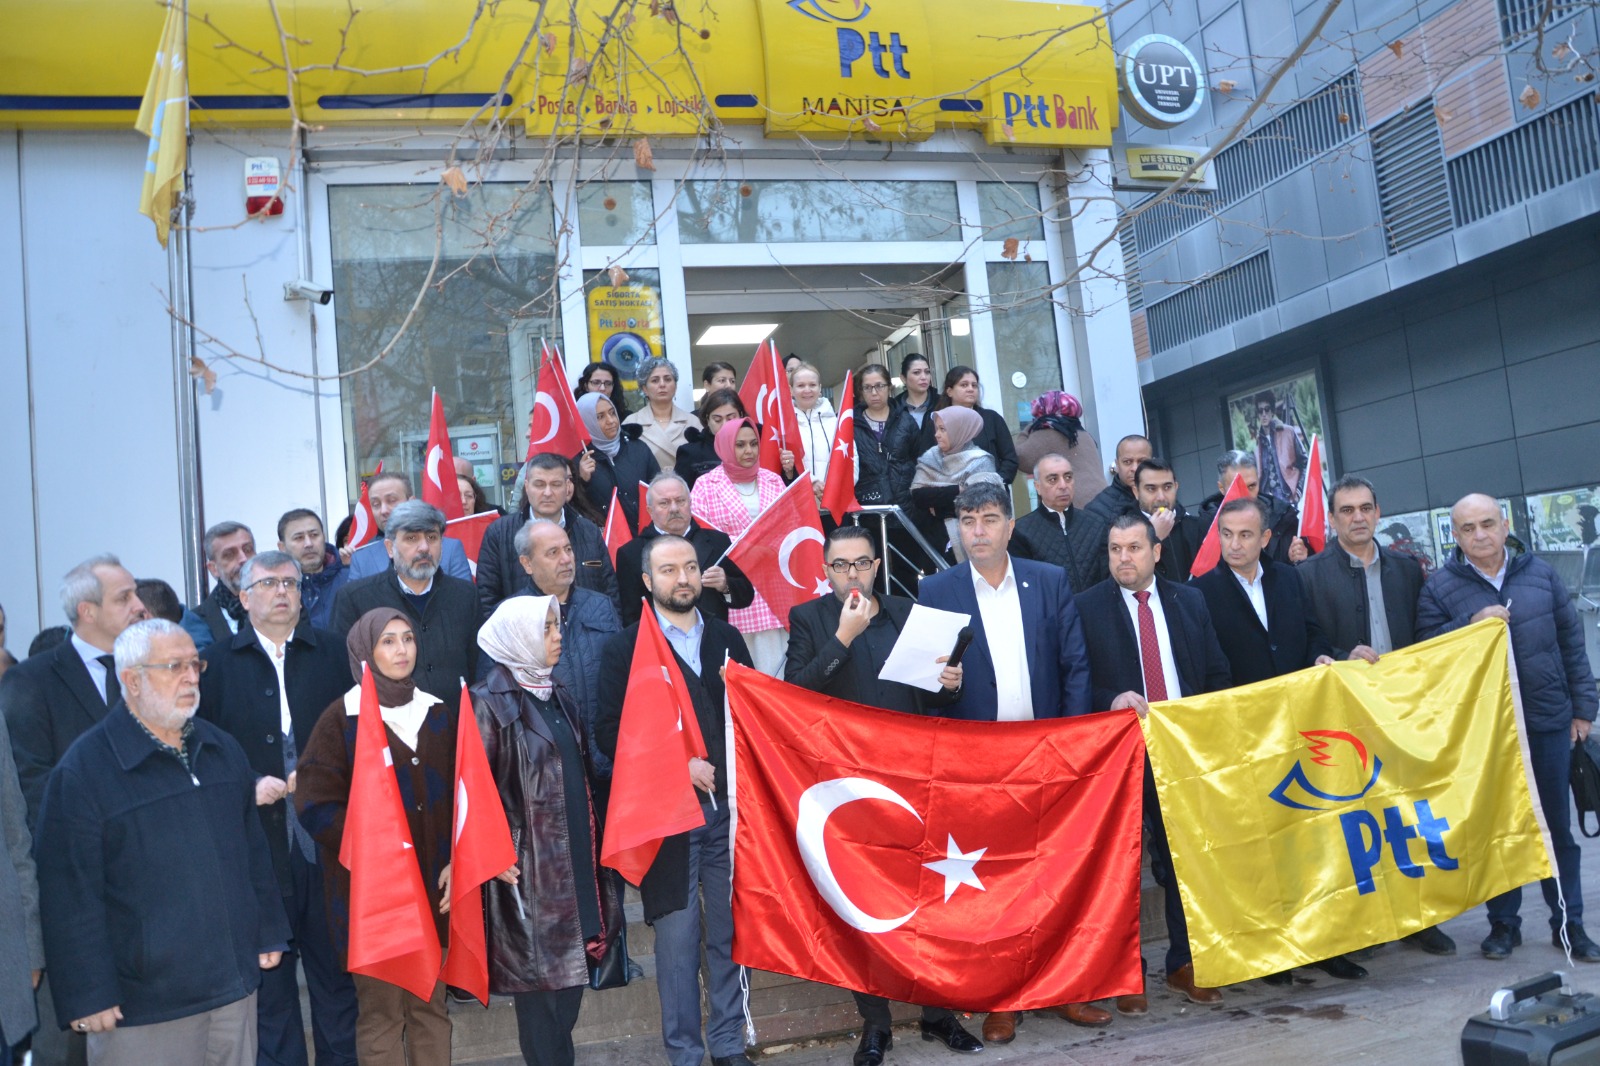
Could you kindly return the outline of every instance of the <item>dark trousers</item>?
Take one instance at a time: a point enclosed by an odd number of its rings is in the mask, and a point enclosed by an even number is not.
[[[520,1048],[525,1062],[530,1066],[574,1066],[575,1056],[572,1034],[581,1008],[584,986],[551,991],[516,993],[514,999]]]
[[[357,1066],[355,1034],[357,1007],[355,989],[349,974],[339,963],[327,924],[322,870],[307,861],[291,843],[289,851],[291,894],[283,900],[291,925],[292,947],[277,968],[262,971],[257,1017],[259,1066],[306,1066],[307,1060],[296,963],[303,964],[311,1007],[317,1066]]]
[[[1555,855],[1561,896],[1557,894],[1557,879],[1543,879],[1541,887],[1551,914],[1550,925],[1553,931],[1559,929],[1562,921],[1561,897],[1565,899],[1566,921],[1573,923],[1582,923],[1583,907],[1580,870],[1581,851],[1571,831],[1570,765],[1572,745],[1568,729],[1550,732],[1527,732],[1526,737],[1532,772]],[[1523,890],[1520,886],[1487,901],[1488,919],[1516,928],[1521,926],[1520,907]]]
[[[889,1031],[892,1027],[892,1020],[889,1007],[889,1001],[883,997],[861,992],[852,992],[862,1018],[864,1030]],[[954,1016],[947,1008],[923,1006],[922,1011],[922,1022],[932,1024]]]
[[[1166,974],[1171,975],[1192,962],[1187,926],[1152,771],[1147,758],[1145,768],[1143,821],[1144,841],[1150,857],[1152,876],[1164,891],[1164,910],[1169,942],[1165,963]]]

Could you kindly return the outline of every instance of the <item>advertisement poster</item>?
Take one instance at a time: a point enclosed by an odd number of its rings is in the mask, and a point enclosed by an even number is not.
[[[1526,497],[1530,546],[1537,551],[1582,551],[1595,545],[1600,539],[1597,521],[1600,516],[1600,486],[1590,486]]]
[[[591,362],[607,362],[616,367],[625,389],[635,391],[637,370],[644,360],[664,354],[660,287],[655,281],[645,281],[635,277],[618,286],[594,282],[589,288],[586,295]]]
[[[1229,396],[1227,402],[1231,448],[1255,453],[1257,459],[1260,491],[1298,505],[1304,490],[1303,479],[1311,435],[1326,435],[1322,400],[1314,372],[1307,371],[1300,375]]]
[[[1397,515],[1381,515],[1375,537],[1379,545],[1416,559],[1422,566],[1425,575],[1433,572],[1440,565],[1429,511],[1418,511]]]

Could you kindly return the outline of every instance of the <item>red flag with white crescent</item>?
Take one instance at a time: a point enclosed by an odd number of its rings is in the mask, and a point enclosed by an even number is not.
[[[750,580],[786,629],[790,609],[832,591],[825,575],[822,528],[811,479],[800,476],[737,538],[726,554]]]
[[[362,481],[357,504],[354,510],[347,545],[352,551],[365,545],[373,539],[377,531],[375,518],[371,506],[367,481]]]
[[[463,510],[453,462],[453,452],[441,398],[435,389],[432,394],[429,438],[427,444],[423,470],[422,489],[422,500],[443,512],[447,521],[463,517]]]
[[[928,719],[856,705],[778,681],[732,662],[725,673],[733,735],[730,769],[738,817],[733,846],[733,959],[741,964],[903,1001],[958,1009],[1025,1010],[1140,992],[1139,900],[1144,743],[1136,717],[1128,711],[1015,723]]]
[[[843,387],[843,399],[832,443],[832,452],[822,498],[822,507],[829,511],[836,523],[842,522],[844,513],[860,509],[856,497],[855,443],[854,438],[853,371],[848,371]]]
[[[591,438],[580,416],[558,350],[543,342],[534,405],[531,415],[528,458],[540,452],[555,452],[565,456],[575,455],[590,443]]]
[[[747,412],[761,427],[760,467],[784,476],[779,452],[786,449],[793,453],[797,472],[806,468],[804,444],[794,407],[788,379],[775,344],[770,338],[760,344],[739,393]]]
[[[1199,548],[1192,563],[1190,573],[1191,578],[1199,576],[1213,569],[1220,560],[1220,535],[1218,523],[1222,506],[1233,500],[1251,496],[1240,474],[1236,474],[1218,506],[1218,511]]]
[[[652,520],[647,508],[648,503],[649,485],[643,481],[638,481],[638,512],[636,528],[636,532],[643,533],[646,527],[651,524]]]
[[[613,495],[608,507],[602,534],[606,546],[614,567],[621,547],[633,540],[633,535],[629,528],[625,514],[620,505],[619,490],[614,486]]]
[[[446,526],[445,535],[455,539],[461,543],[472,573],[475,579],[483,539],[488,529],[500,515],[493,510],[448,521]]]
[[[1312,435],[1308,462],[1304,477],[1304,489],[1300,503],[1300,520],[1298,534],[1306,543],[1312,554],[1322,551],[1326,544],[1327,502],[1320,437]]]

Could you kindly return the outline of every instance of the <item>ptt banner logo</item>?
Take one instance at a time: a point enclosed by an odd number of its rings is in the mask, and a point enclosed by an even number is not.
[[[1377,815],[1363,807],[1355,807],[1338,815],[1344,843],[1359,895],[1375,891],[1373,872],[1383,860],[1385,847],[1399,873],[1410,878],[1422,878],[1427,869],[1413,859],[1411,843],[1420,837],[1424,842],[1428,862],[1439,871],[1455,871],[1460,864],[1447,852],[1444,835],[1450,828],[1448,820],[1434,815],[1428,799],[1416,799],[1409,804],[1415,821],[1408,821],[1402,805],[1387,806]],[[1370,754],[1362,741],[1349,732],[1311,729],[1300,733],[1309,742],[1311,771],[1300,758],[1268,795],[1284,807],[1305,811],[1330,811],[1362,801],[1378,782],[1384,766],[1375,753]]]
[[[788,6],[806,17],[822,21],[850,23],[858,21],[870,14],[871,7],[862,0],[788,0]]]
[[[1048,98],[1042,94],[1027,94],[1005,91],[1002,98],[1005,124],[1015,127],[1019,119],[1030,127],[1051,129],[1100,130],[1100,113],[1091,97],[1084,95],[1081,103],[1076,100],[1069,100],[1060,93],[1054,93]]]

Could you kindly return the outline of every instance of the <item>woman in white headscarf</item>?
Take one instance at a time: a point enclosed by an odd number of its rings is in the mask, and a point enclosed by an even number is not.
[[[589,393],[577,400],[577,409],[592,438],[592,445],[574,457],[578,478],[589,500],[602,515],[606,515],[615,489],[630,530],[637,529],[640,510],[639,484],[648,484],[661,470],[652,448],[639,439],[642,427],[623,424],[612,401],[602,393]]]
[[[514,996],[522,1054],[529,1066],[571,1066],[575,1055],[571,1036],[593,965],[599,965],[623,928],[620,897],[610,876],[599,869],[600,831],[588,775],[587,742],[576,704],[552,676],[562,646],[558,601],[549,596],[514,596],[502,602],[479,630],[478,645],[495,662],[484,681],[471,689],[475,717],[512,833],[518,863],[516,879],[489,881],[486,898],[490,992]]]

